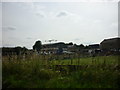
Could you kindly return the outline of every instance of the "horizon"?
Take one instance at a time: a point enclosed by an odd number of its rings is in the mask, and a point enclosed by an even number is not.
[[[59,43],[63,43],[68,44],[69,43],[73,43],[73,46],[75,44],[79,46],[79,45],[83,44],[82,45],[86,46],[98,44],[99,44],[99,46],[102,41],[111,39],[120,38],[119,36],[117,37],[107,38],[103,39],[100,43],[95,43],[86,45],[82,43],[78,44],[71,42],[59,42],[49,43],[51,42],[44,44],[41,42],[43,46],[44,45],[51,44]],[[7,46],[3,47],[5,46],[0,46],[0,48],[8,48],[21,47],[23,48],[24,47],[30,50],[30,49],[34,49],[32,48],[28,48],[24,46],[16,45],[18,46]],[[33,46],[35,44],[34,42]],[[31,47],[33,47],[32,45]],[[37,39],[37,41],[38,41],[38,40]]]
[[[45,44],[49,43],[44,40],[54,39],[58,41],[59,42],[63,42],[67,43],[71,42],[78,45],[83,44],[83,45],[98,44],[102,41],[107,38],[111,38],[118,37],[118,7],[117,2],[92,2],[94,3],[86,2],[2,2],[2,4],[0,4],[0,7],[2,7],[2,18],[0,18],[2,21],[2,47],[6,47],[23,46],[29,49],[32,49],[32,47],[37,40],[39,40],[43,43],[41,44]]]

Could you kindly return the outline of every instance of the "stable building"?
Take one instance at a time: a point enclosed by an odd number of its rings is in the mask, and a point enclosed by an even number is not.
[[[100,44],[100,49],[103,50],[107,50],[111,51],[109,50],[114,51],[120,51],[120,38],[119,37],[117,38],[104,39]]]

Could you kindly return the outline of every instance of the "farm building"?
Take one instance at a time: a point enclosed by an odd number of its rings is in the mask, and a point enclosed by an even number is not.
[[[92,44],[88,46],[90,49],[99,49],[99,44]]]
[[[62,48],[66,47],[66,44],[64,42],[60,42],[58,43],[46,44],[42,45],[42,48],[57,48],[62,47]]]
[[[100,45],[98,44],[91,44],[93,45],[89,45],[88,48],[89,48],[88,52],[90,56],[96,55],[100,53],[101,52],[100,47]]]
[[[118,36],[118,38],[104,39],[100,44],[100,49],[103,50],[108,50],[119,51],[120,49],[120,38]]]
[[[56,54],[58,50],[58,48],[45,48],[41,49],[41,54]]]
[[[68,48],[71,48],[73,45],[71,43],[65,44],[64,42],[60,42],[58,43],[46,44],[42,45],[41,54],[58,54],[65,53],[69,53]]]

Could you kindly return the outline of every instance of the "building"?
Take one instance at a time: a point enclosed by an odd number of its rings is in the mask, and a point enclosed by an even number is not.
[[[90,49],[99,49],[100,47],[100,45],[98,44],[92,44],[88,46]]]
[[[88,46],[89,50],[88,48],[88,52],[90,56],[99,55],[100,51],[101,53],[100,46],[99,44],[92,44]]]
[[[112,51],[119,51],[120,49],[120,38],[119,37],[117,38],[104,39],[100,44],[100,49],[106,51],[106,50],[109,51],[107,50]]]
[[[46,44],[42,45],[41,54],[58,54],[67,53],[71,53],[70,50],[73,46],[73,45],[74,44],[70,43],[59,42],[57,43]]]
[[[56,54],[58,52],[58,48],[45,48],[41,49],[41,54]]]

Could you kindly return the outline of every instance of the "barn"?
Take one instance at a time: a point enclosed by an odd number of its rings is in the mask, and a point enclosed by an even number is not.
[[[116,51],[120,51],[120,38],[118,37],[116,38],[104,39],[100,44],[100,49],[103,50]]]

